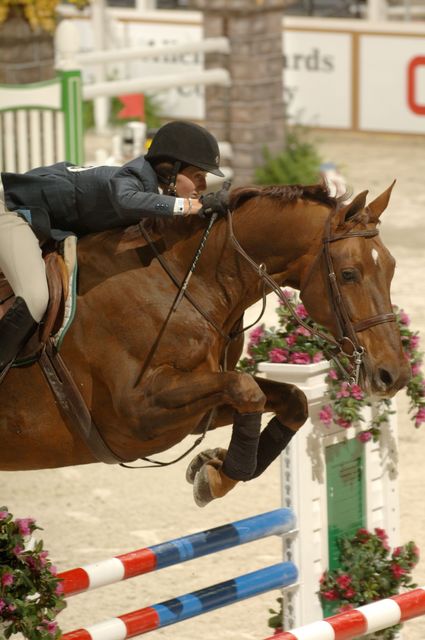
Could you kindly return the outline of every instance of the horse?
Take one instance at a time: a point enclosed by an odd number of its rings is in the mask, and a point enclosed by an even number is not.
[[[129,462],[166,451],[190,435],[225,426],[233,427],[229,446],[199,453],[188,466],[187,480],[193,483],[195,500],[201,507],[231,490],[239,482],[257,477],[280,453],[309,416],[305,394],[291,383],[278,383],[235,370],[243,348],[243,334],[240,330],[244,311],[272,289],[287,286],[297,289],[310,316],[328,331],[345,354],[355,359],[366,392],[389,398],[408,383],[410,373],[392,311],[390,285],[396,263],[378,235],[379,220],[390,200],[392,185],[367,205],[367,190],[357,195],[350,203],[330,196],[324,184],[233,188],[230,194],[229,215],[213,223],[180,303],[169,313],[176,295],[187,274],[201,239],[205,236],[205,221],[193,216],[100,232],[83,237],[78,244],[79,279],[76,317],[63,342],[60,352],[80,391],[93,422],[117,462]],[[84,440],[70,431],[39,366],[13,367],[1,385],[0,470],[44,469],[99,462]],[[260,416],[267,411],[275,415],[260,434]]]

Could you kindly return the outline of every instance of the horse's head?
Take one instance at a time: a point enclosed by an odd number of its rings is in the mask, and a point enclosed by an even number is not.
[[[313,318],[327,328],[339,340],[345,352],[364,351],[363,361],[364,369],[361,373],[362,383],[369,393],[391,396],[408,383],[410,375],[409,366],[404,356],[398,327],[395,321],[390,296],[390,286],[396,262],[378,235],[379,218],[387,207],[394,183],[371,203],[366,205],[367,191],[361,193],[351,203],[339,206],[328,218],[319,255],[307,266],[301,284],[301,297],[306,308]]]

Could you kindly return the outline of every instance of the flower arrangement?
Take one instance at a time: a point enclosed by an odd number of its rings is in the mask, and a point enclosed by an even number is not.
[[[385,598],[398,594],[401,588],[413,588],[417,586],[411,580],[410,573],[417,563],[419,558],[419,551],[414,542],[410,541],[406,545],[397,547],[392,552],[388,544],[388,536],[383,529],[375,528],[374,533],[362,528],[358,530],[352,538],[341,538],[338,542],[340,554],[339,559],[339,568],[324,572],[320,580],[320,587],[318,593],[322,605],[330,602],[338,605],[338,612],[346,611]],[[394,640],[401,625],[397,625],[390,628],[370,634],[366,637],[371,639]]]
[[[56,26],[56,10],[60,0],[0,0],[0,25],[6,21],[11,11],[17,11],[21,14],[34,30],[39,28],[50,33],[54,33]],[[90,4],[90,0],[67,0],[81,9]]]
[[[38,541],[30,545],[29,540],[35,530],[40,529],[32,518],[14,518],[6,507],[0,507],[0,626],[4,632],[1,637],[10,638],[13,634],[20,633],[29,640],[55,640],[61,636],[61,632],[54,618],[65,606],[62,583],[56,576],[56,569],[48,558],[48,552],[43,549],[43,541]]]
[[[266,328],[264,324],[257,327],[251,331],[246,357],[239,362],[239,369],[254,374],[260,362],[267,362],[297,364],[309,364],[325,360],[323,340],[312,334],[306,327],[298,325],[285,305],[280,304],[277,312],[279,327]],[[347,429],[353,424],[357,426],[364,422],[362,411],[363,406],[371,406],[371,402],[364,394],[359,385],[351,385],[343,379],[339,371],[331,367],[326,379],[328,385],[326,402],[320,410],[319,417],[324,426],[335,424]],[[411,365],[412,377],[406,388],[406,392],[409,399],[409,412],[417,428],[425,421],[425,380],[421,367],[424,355],[419,351],[420,340],[418,332],[411,331],[409,316],[401,309],[394,307],[396,318],[400,331],[404,352]],[[391,402],[383,398],[374,404],[375,409],[373,418],[357,436],[361,442],[378,441],[381,426],[387,422],[391,412]],[[291,302],[300,318],[309,326],[324,331],[308,315],[304,306],[299,301],[296,292],[286,289],[282,292]]]

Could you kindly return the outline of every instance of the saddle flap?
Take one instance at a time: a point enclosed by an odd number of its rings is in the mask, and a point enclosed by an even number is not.
[[[49,304],[38,330],[30,338],[19,354],[16,364],[26,364],[36,358],[50,337],[58,333],[64,322],[66,305],[70,292],[70,278],[74,271],[76,260],[76,239],[73,235],[66,238],[59,252],[57,244],[47,246],[43,248],[43,256],[45,263],[49,294]],[[15,300],[15,296],[5,276],[0,271],[0,318],[4,316]]]

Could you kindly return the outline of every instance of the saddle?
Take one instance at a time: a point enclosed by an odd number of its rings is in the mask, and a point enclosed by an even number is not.
[[[77,258],[76,249],[77,237],[68,235],[62,242],[49,242],[42,246],[42,250],[46,268],[46,273],[49,291],[49,303],[45,314],[38,328],[23,347],[13,365],[14,367],[26,365],[37,360],[50,339],[58,349],[63,338],[72,321],[75,308],[75,287]],[[15,296],[5,276],[0,271],[0,319],[4,316],[15,300]]]

